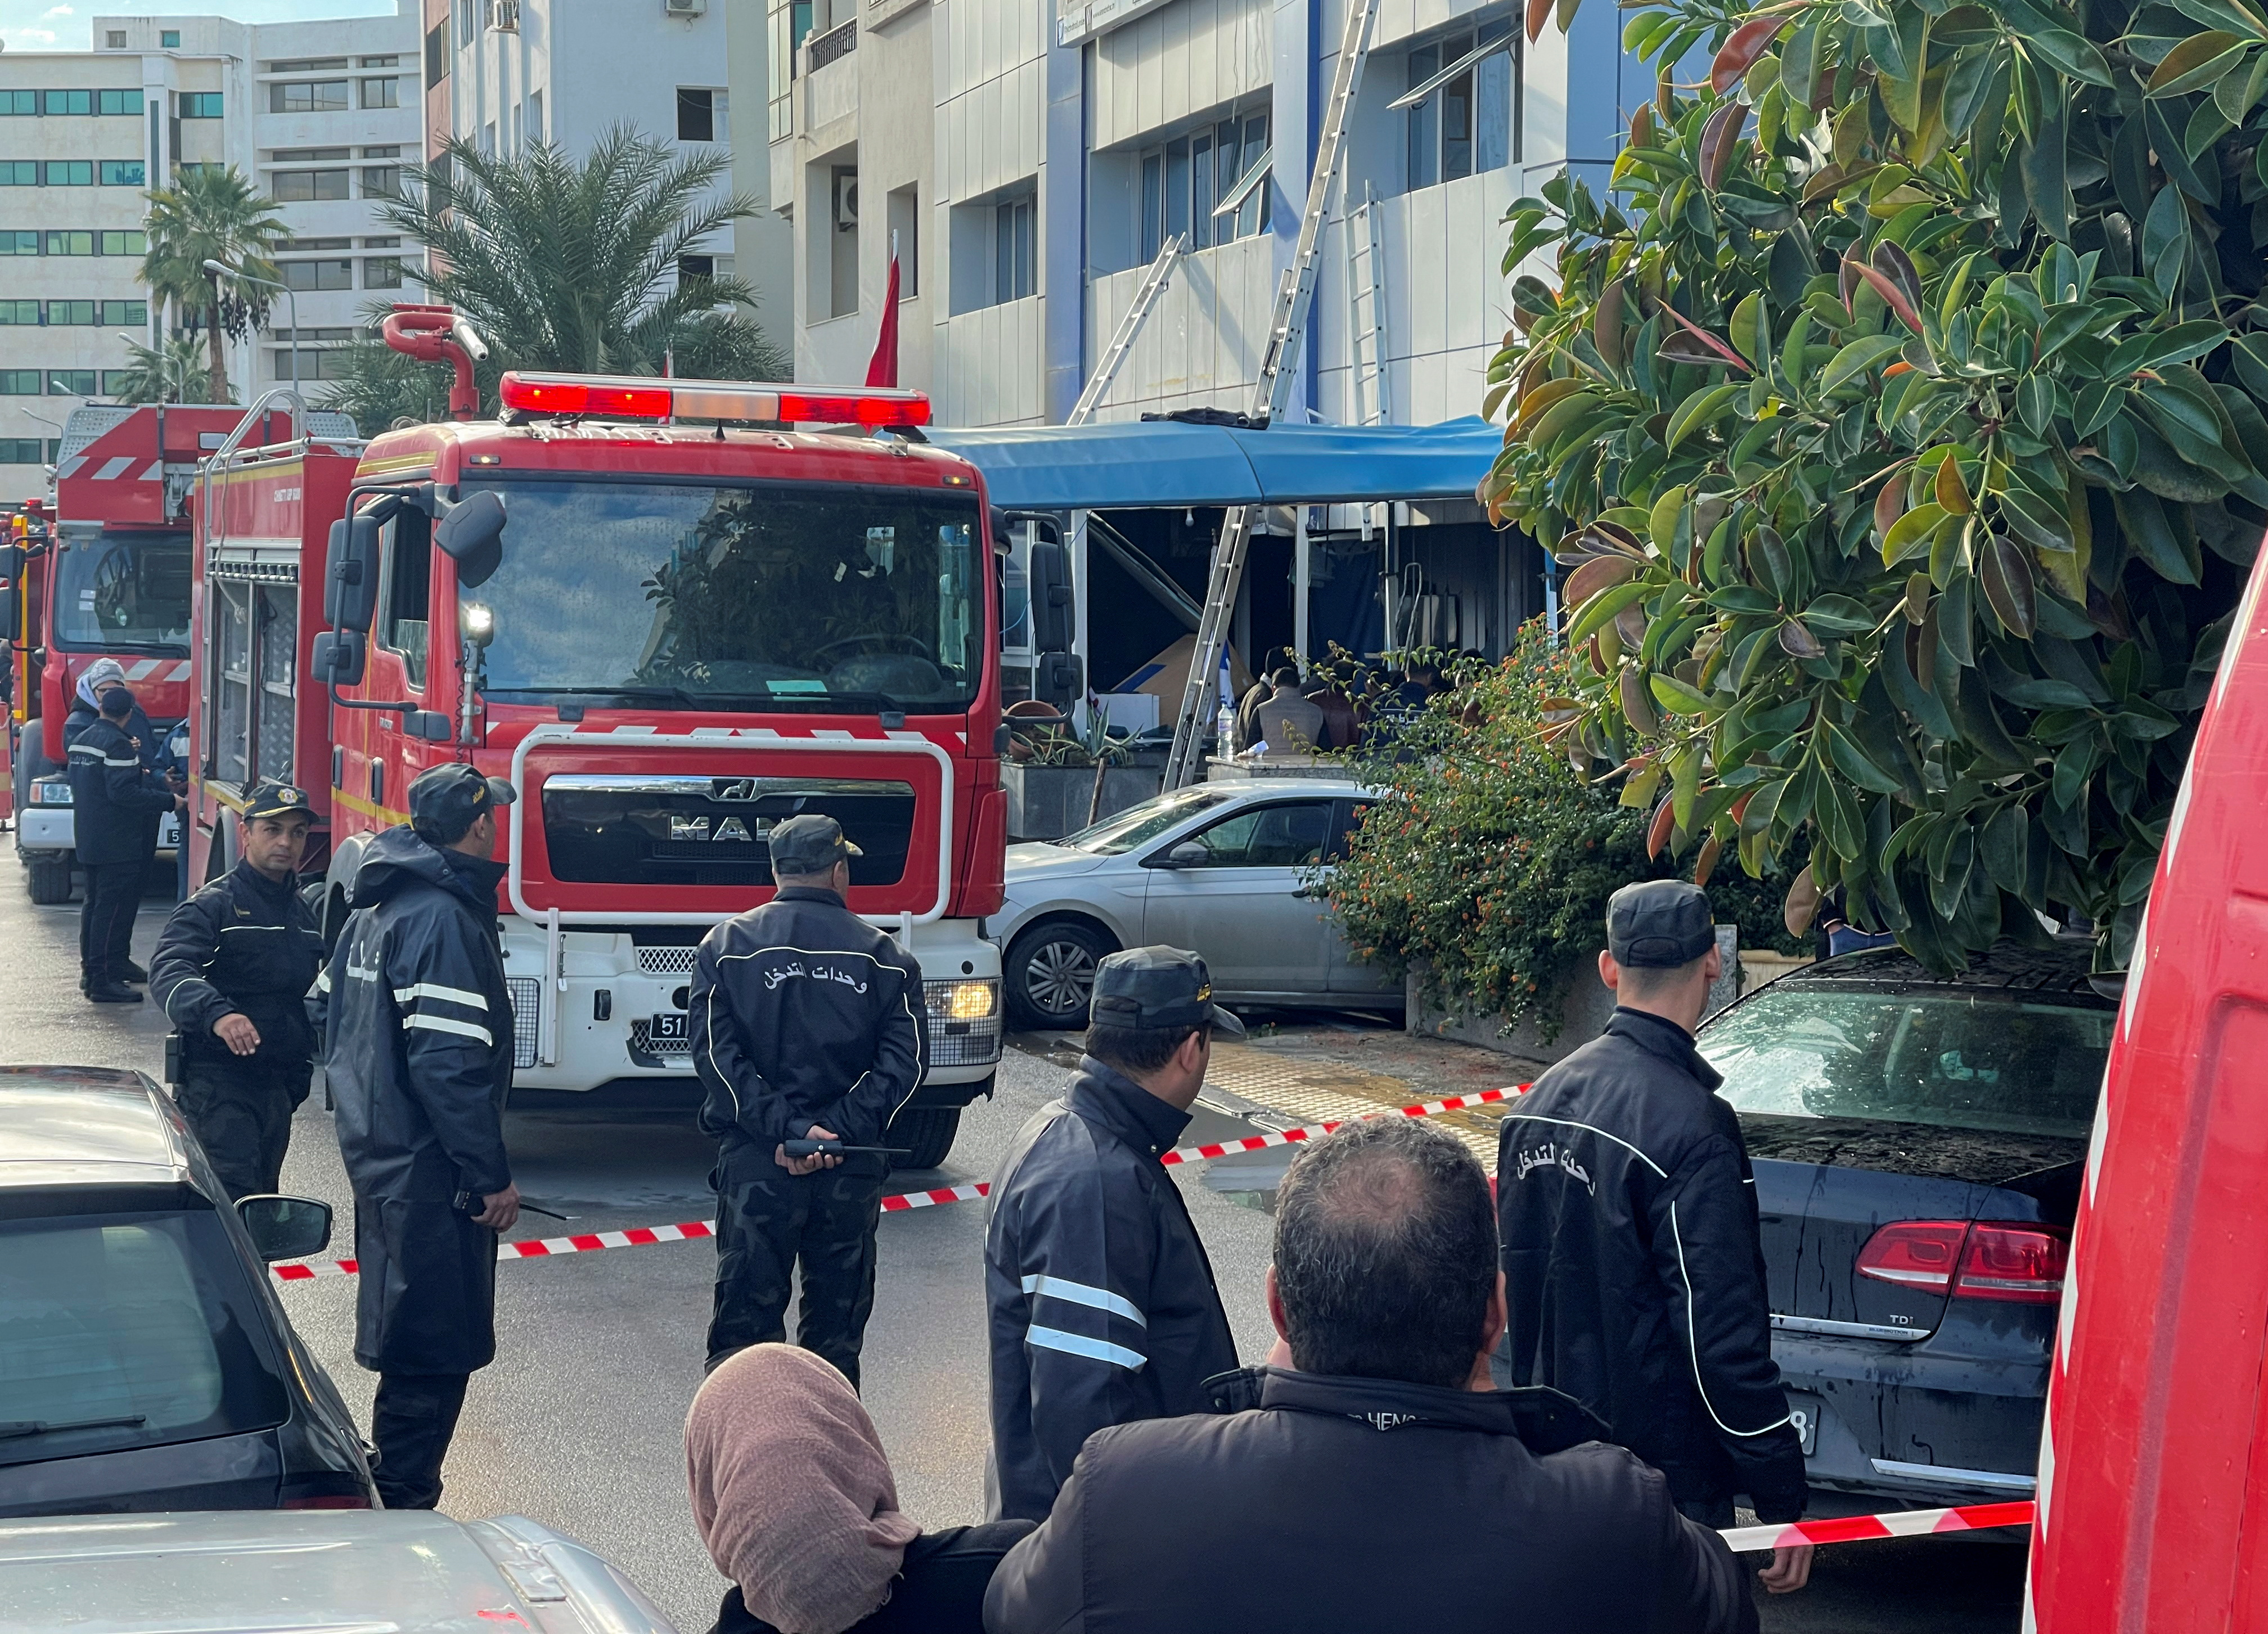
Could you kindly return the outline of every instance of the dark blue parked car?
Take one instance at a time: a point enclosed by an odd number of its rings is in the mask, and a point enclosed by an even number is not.
[[[1800,970],[1748,997],[1703,1025],[1697,1048],[1727,1078],[1721,1093],[1738,1110],[1756,1174],[1777,1356],[1802,1432],[1816,1515],[2007,1499],[2032,1494],[2051,1350],[2072,1222],[2117,1009],[2089,988],[2084,945],[2036,950],[2005,945],[1959,978],[1940,978],[1894,947],[1852,953]]]

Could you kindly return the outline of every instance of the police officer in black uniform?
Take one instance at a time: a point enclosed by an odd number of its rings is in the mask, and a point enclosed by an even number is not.
[[[926,1020],[920,967],[900,945],[847,909],[850,857],[860,855],[832,817],[808,813],[777,823],[768,837],[777,892],[771,902],[718,924],[701,943],[689,997],[692,1057],[706,1093],[699,1123],[718,1140],[718,1263],[707,1362],[711,1368],[747,1345],[783,1340],[792,1283],[799,1264],[802,1289],[795,1343],[831,1362],[856,1387],[864,1331],[873,1306],[878,1211],[888,1160],[873,1152],[790,1158],[783,1143],[801,1137],[877,1147],[926,1069]]]
[[[125,984],[127,977],[141,974],[129,958],[131,935],[162,813],[179,807],[181,799],[150,772],[127,724],[138,711],[130,691],[122,684],[102,693],[99,716],[68,748],[68,780],[72,791],[76,855],[87,880],[81,924],[82,990],[95,1004],[139,1004],[142,996]]]
[[[1020,1132],[990,1189],[985,1250],[993,1439],[987,1505],[998,1518],[1044,1520],[1088,1435],[1107,1426],[1214,1410],[1205,1380],[1238,1366],[1234,1345],[1205,1252],[1175,1183],[1159,1161],[1181,1136],[1204,1078],[1212,1036],[1244,1037],[1238,1018],[1213,1005],[1207,967],[1194,953],[1157,946],[1111,954],[1097,967],[1086,1053],[1064,1097],[1042,1108]]]
[[[151,990],[174,1027],[180,1065],[174,1097],[232,1197],[277,1191],[293,1113],[308,1094],[316,1041],[305,1003],[323,961],[320,931],[298,887],[313,813],[305,791],[269,781],[256,788],[242,813],[243,856],[232,869],[178,905],[168,920],[153,956]]]
[[[1604,1032],[1546,1071],[1502,1124],[1498,1176],[1499,1226],[1508,1312],[1504,1354],[1513,1386],[1550,1386],[1575,1397],[1611,1426],[1612,1439],[1663,1472],[1681,1513],[1711,1528],[1732,1525],[1736,1495],[1748,1494],[1761,1520],[1783,1523],[1800,1518],[1808,1497],[1804,1458],[1773,1356],[1755,1186],[1736,1113],[1714,1093],[1722,1078],[1696,1050],[1694,1034],[1721,963],[1706,895],[1682,880],[1653,880],[1624,887],[1610,899],[1600,974],[1618,1001]],[[1801,1588],[1809,1571],[1809,1546],[1782,1547],[1762,1580],[1775,1594]]]

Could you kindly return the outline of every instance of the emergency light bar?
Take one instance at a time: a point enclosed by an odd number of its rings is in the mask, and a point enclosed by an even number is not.
[[[764,421],[788,423],[855,424],[875,429],[925,425],[931,419],[931,403],[924,392],[890,388],[856,388],[814,392],[786,385],[513,372],[503,375],[497,392],[506,410],[548,415],[657,420]]]

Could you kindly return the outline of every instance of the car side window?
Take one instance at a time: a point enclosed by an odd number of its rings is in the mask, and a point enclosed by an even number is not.
[[[1364,799],[1338,802],[1336,808],[1337,816],[1324,858],[1326,862],[1335,863],[1344,860],[1349,854],[1353,835],[1363,821],[1365,814],[1374,802]]]
[[[430,521],[423,513],[406,506],[381,526],[384,582],[377,637],[379,645],[401,655],[410,686],[422,689],[425,681],[429,642],[429,607],[431,566]]]
[[[1202,867],[1302,866],[1318,860],[1329,835],[1332,801],[1277,804],[1248,809],[1217,822],[1177,844],[1198,843],[1208,852],[1204,861],[1189,865]]]

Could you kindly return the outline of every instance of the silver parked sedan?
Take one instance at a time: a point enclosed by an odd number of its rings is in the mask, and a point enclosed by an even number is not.
[[[1314,868],[1344,854],[1345,836],[1376,794],[1348,781],[1286,778],[1201,784],[1165,794],[1062,840],[1012,845],[1007,850],[1005,904],[987,927],[1004,949],[1004,982],[1012,1018],[1027,1028],[1085,1026],[1096,961],[1121,947],[1161,944],[1193,949],[1206,961],[1217,997],[1232,1004],[1264,1004],[1395,1012],[1403,1006],[1401,983],[1351,957],[1329,905],[1308,886]]]

